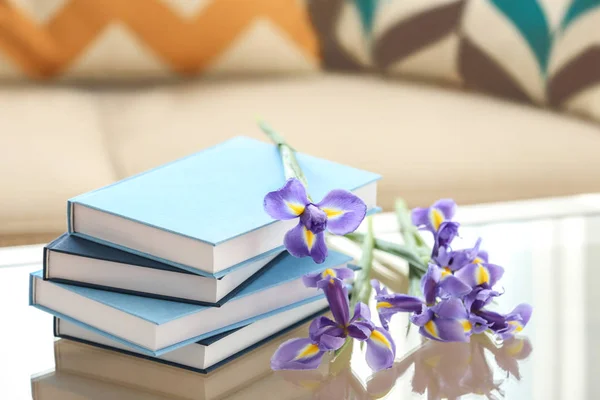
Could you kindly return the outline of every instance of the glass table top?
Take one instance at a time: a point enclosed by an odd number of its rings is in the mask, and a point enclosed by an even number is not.
[[[486,398],[529,399],[600,399],[600,385],[595,377],[599,371],[600,341],[596,335],[600,321],[600,313],[593,306],[600,297],[596,290],[600,258],[600,216],[569,213],[559,217],[541,216],[533,220],[473,224],[462,231],[466,244],[481,236],[493,262],[506,268],[502,283],[506,292],[495,305],[502,311],[508,311],[518,303],[529,302],[534,306],[532,321],[516,339],[499,344],[483,335],[472,338],[471,343],[447,344],[423,341],[415,329],[407,330],[407,317],[399,314],[392,319],[391,330],[397,346],[396,361],[392,369],[373,374],[364,361],[364,349],[357,343],[334,360],[326,359],[316,371],[270,371],[269,358],[281,342],[292,337],[306,336],[307,326],[302,327],[245,355],[208,375],[204,375],[64,340],[55,340],[52,333],[52,317],[28,306],[28,273],[40,269],[41,248],[27,249],[30,258],[11,255],[13,261],[2,263],[7,253],[0,252],[0,304],[2,319],[0,326],[0,398],[7,399],[274,399],[456,399]],[[407,285],[401,280],[379,276],[393,291],[400,291]],[[393,234],[384,232],[379,236],[393,239]],[[31,253],[40,255],[31,261]]]

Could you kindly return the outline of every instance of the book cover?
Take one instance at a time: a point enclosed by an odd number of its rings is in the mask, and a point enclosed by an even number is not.
[[[49,285],[57,286],[74,294],[156,325],[162,325],[207,310],[223,310],[228,306],[235,307],[234,300],[241,300],[245,297],[259,293],[267,289],[300,279],[305,274],[344,265],[352,259],[348,256],[332,251],[324,264],[316,264],[309,258],[295,258],[286,253],[274,260],[272,267],[243,289],[227,304],[222,308],[216,309],[209,307],[136,296],[58,283],[48,282]],[[322,293],[314,290],[314,296],[307,297],[303,300],[282,306],[286,299],[278,298],[265,298],[262,306],[269,311],[208,332],[160,349],[154,350],[138,345],[127,340],[116,336],[94,326],[94,315],[86,316],[87,321],[80,321],[58,310],[54,310],[37,303],[35,287],[35,279],[42,279],[42,270],[30,274],[30,305],[73,323],[94,331],[151,356],[159,355],[188,344],[236,328],[272,315],[319,299],[323,297]]]
[[[285,225],[284,221],[273,221],[263,210],[264,195],[283,186],[285,181],[282,165],[276,146],[244,137],[236,137],[211,148],[94,191],[70,199],[68,203],[68,220],[69,232],[96,241],[182,268],[195,268],[209,274],[224,273],[246,259],[272,250],[281,245],[283,237],[268,241],[255,239],[237,255],[228,251],[215,257],[209,250],[200,250],[200,244],[214,248],[273,224]],[[379,180],[379,175],[304,154],[298,153],[297,158],[308,181],[310,194],[315,199],[322,199],[331,189],[359,190]],[[172,253],[136,242],[116,228],[109,236],[106,232],[113,226],[113,222],[124,221],[133,230],[148,228],[164,241],[171,235],[186,239],[184,245],[190,254],[183,251]],[[99,213],[105,217],[95,217],[104,224],[102,228],[86,226],[81,221],[87,221]],[[197,255],[201,253],[207,256],[202,265],[197,265]],[[374,203],[368,204],[369,209],[376,207]],[[78,209],[87,216],[78,216]],[[369,194],[374,202],[374,194]],[[273,231],[269,237],[273,239]]]
[[[45,280],[50,280],[54,282],[76,285],[134,295],[214,307],[220,307],[232,298],[245,287],[264,273],[269,266],[267,262],[271,258],[268,254],[264,259],[264,266],[217,302],[197,301],[179,296],[168,296],[146,291],[132,290],[67,279],[50,277],[49,260],[50,251],[64,254],[122,264],[134,267],[160,270],[175,274],[181,274],[184,280],[186,275],[198,275],[193,272],[150,259],[112,247],[103,245],[96,242],[65,233],[44,247],[43,266],[43,276]],[[218,285],[223,280],[224,276],[217,277],[202,277]],[[260,260],[243,262],[240,268]]]

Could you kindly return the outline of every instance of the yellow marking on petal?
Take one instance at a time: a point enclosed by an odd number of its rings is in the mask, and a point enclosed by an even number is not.
[[[484,260],[479,257],[477,257],[471,262],[474,264],[480,264],[484,262]]]
[[[345,214],[345,211],[337,209],[331,208],[321,208],[322,211],[326,214],[329,219],[334,218],[339,216]]]
[[[304,211],[305,210],[305,206],[301,204],[297,203],[286,202],[286,206],[290,209],[293,214],[297,216],[301,215]]]
[[[432,319],[431,321],[430,319],[424,326],[425,331],[431,335],[433,337],[437,339],[439,339],[439,334],[436,326]]]
[[[441,360],[441,355],[435,355],[425,359],[425,364],[432,368],[434,368],[438,366]]]
[[[521,332],[523,330],[523,326],[517,321],[508,321],[508,324],[512,325],[516,327],[515,330],[517,332]]]
[[[525,342],[524,340],[516,340],[514,344],[513,342],[510,346],[507,346],[507,352],[513,357],[518,355],[522,352]]]
[[[309,251],[312,249],[315,239],[315,237],[314,233],[309,230],[305,227],[304,226],[304,231],[305,241]]]
[[[333,269],[329,269],[329,268],[322,272],[322,278],[325,279],[329,277],[332,278],[336,278],[337,274],[336,273]]]
[[[464,320],[460,323],[462,323],[463,328],[466,333],[471,331],[472,330],[472,326],[471,322],[467,320]]]
[[[382,301],[383,302],[378,302],[376,306],[377,309],[384,308],[390,308],[394,306],[392,304],[388,302]]]
[[[430,221],[435,231],[437,231],[444,220],[444,216],[441,211],[435,208],[432,208],[429,215],[430,219]]]
[[[371,334],[370,339],[371,339],[389,349],[391,349],[391,345],[388,339],[380,332],[376,330],[373,330]]]
[[[316,355],[319,351],[319,347],[315,344],[311,343],[301,350],[295,358],[295,360],[306,358]]]
[[[475,272],[475,276],[477,285],[482,285],[480,284],[488,283],[490,280],[490,276],[488,270],[482,265],[480,264],[479,263]]]
[[[448,277],[446,276],[452,275],[452,272],[450,268],[449,267],[445,267],[442,269],[441,276],[442,279]]]

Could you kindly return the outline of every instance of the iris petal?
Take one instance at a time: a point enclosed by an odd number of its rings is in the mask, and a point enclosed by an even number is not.
[[[336,189],[331,191],[324,197],[322,201],[316,204],[320,209],[328,215],[327,228],[331,233],[338,235],[344,235],[356,230],[365,217],[367,209],[366,204],[357,196],[345,190]]]
[[[310,255],[310,250],[307,245],[305,233],[306,228],[300,223],[285,234],[284,240],[284,244],[289,253],[296,257],[305,257]]]
[[[324,352],[319,349],[318,345],[314,343],[308,338],[298,338],[289,340],[283,343],[272,356],[271,361],[271,368],[274,370],[299,370],[314,369],[318,367],[323,356]]]
[[[389,368],[393,365],[396,352],[395,344],[389,333],[384,329],[377,327],[372,332],[370,336],[367,340],[366,361],[370,368],[374,371],[378,371]]]
[[[269,193],[265,196],[263,205],[266,212],[274,219],[281,220],[293,219],[301,215],[304,210],[306,205],[309,203],[304,185],[297,179],[292,178],[288,180],[284,186],[278,190]]]

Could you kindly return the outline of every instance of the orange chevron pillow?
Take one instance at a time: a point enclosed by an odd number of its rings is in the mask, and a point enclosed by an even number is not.
[[[46,0],[8,0],[0,2],[0,78],[26,77],[35,79],[148,78],[184,75],[246,74],[314,71],[318,69],[318,43],[304,2],[300,0]]]

